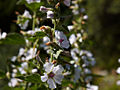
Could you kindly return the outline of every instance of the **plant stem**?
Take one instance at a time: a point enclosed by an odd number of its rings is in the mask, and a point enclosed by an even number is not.
[[[33,15],[33,21],[32,30],[35,30],[35,22],[36,16],[36,12],[34,10]]]
[[[54,18],[54,24],[53,22],[54,26],[52,35],[53,37],[53,42],[54,40],[55,34],[56,24],[56,20]]]
[[[25,88],[25,90],[28,90],[28,83],[27,81]]]

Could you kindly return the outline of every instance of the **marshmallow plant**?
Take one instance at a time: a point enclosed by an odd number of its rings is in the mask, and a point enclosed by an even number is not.
[[[16,22],[20,28],[20,34],[16,33],[9,34],[5,39],[1,41],[1,43],[6,44],[16,44],[21,45],[22,43],[22,47],[19,50],[17,55],[12,57],[9,61],[9,68],[6,75],[9,80],[8,85],[8,86],[13,88],[17,88],[21,90],[46,90],[51,89],[64,90],[67,88],[72,89],[76,89],[83,88],[81,89],[89,88],[93,87],[90,82],[91,82],[94,75],[92,74],[91,67],[95,65],[95,60],[91,52],[87,50],[87,48],[88,44],[84,42],[87,40],[87,29],[86,25],[88,17],[86,14],[85,8],[80,6],[84,5],[81,0],[21,0],[17,3],[19,4],[23,4],[26,6],[25,11],[21,14],[17,12],[17,22]],[[84,12],[83,9],[84,8]]]

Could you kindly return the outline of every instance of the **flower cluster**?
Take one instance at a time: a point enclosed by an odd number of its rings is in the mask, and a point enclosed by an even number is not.
[[[58,88],[59,89],[69,88],[70,89],[75,89],[73,88],[79,89],[79,87],[86,88],[90,90],[94,88],[98,89],[98,87],[90,84],[91,81],[93,77],[91,76],[92,74],[91,67],[95,65],[95,59],[92,54],[87,48],[88,47],[84,46],[84,41],[87,41],[87,29],[88,28],[84,27],[87,21],[88,17],[86,14],[86,11],[84,7],[80,7],[82,2],[81,0],[45,0],[47,1],[41,0],[26,0],[26,3],[24,0],[23,2],[26,6],[27,7],[22,15],[18,13],[17,14],[17,22],[18,26],[22,29],[20,32],[21,33],[23,37],[22,38],[24,42],[24,46],[23,47],[19,49],[18,55],[11,58],[10,65],[11,70],[9,71],[8,72],[9,81],[8,85],[11,87],[17,87],[15,86],[25,87],[26,90],[28,89],[32,90],[35,86],[36,89],[47,89],[48,87],[52,89]],[[80,83],[80,86],[77,85]],[[30,12],[28,11],[26,10],[30,10]],[[73,84],[73,83],[77,83],[77,84]],[[3,37],[2,35],[1,38]]]

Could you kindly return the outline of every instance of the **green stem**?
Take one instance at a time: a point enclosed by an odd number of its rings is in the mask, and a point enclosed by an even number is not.
[[[37,38],[34,44],[33,48],[35,49],[39,40],[39,38]]]
[[[28,83],[27,81],[25,88],[25,90],[28,90]]]
[[[33,21],[32,30],[35,30],[35,22],[36,16],[36,12],[34,10],[33,17]]]
[[[53,34],[52,32],[53,38],[53,42],[54,40],[55,34],[56,24],[56,20],[54,18],[54,22],[53,25],[54,23]]]
[[[50,62],[54,61],[53,60],[53,53],[51,53],[51,57],[49,58],[51,58]],[[50,48],[52,51],[52,46]]]

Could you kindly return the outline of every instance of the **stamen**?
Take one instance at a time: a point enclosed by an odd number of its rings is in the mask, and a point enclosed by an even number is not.
[[[56,75],[52,72],[50,72],[48,75],[48,77],[52,78]]]
[[[60,39],[59,41],[61,44],[64,40],[65,39]]]

